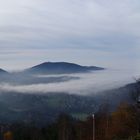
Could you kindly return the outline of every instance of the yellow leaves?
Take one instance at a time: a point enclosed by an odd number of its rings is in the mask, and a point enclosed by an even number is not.
[[[4,133],[4,140],[13,140],[13,136],[12,132],[8,131]]]

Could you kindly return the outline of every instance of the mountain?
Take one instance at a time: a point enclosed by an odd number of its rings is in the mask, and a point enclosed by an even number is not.
[[[7,75],[8,73],[8,72],[2,69],[0,69],[0,75]]]
[[[65,93],[61,93],[57,92],[55,93],[39,94],[41,93],[35,94],[30,93],[24,92],[26,93],[14,92],[0,92],[0,123],[24,122],[29,123],[33,122],[39,125],[42,125],[55,121],[58,116],[62,113],[70,114],[71,115],[78,118],[83,119],[92,114],[98,111],[102,106],[107,104],[109,108],[110,112],[111,111],[115,110],[118,105],[123,102],[128,102],[129,104],[133,104],[134,102],[132,96],[131,90],[132,88],[136,84],[131,84],[124,87],[107,91],[101,93],[84,96]]]
[[[88,72],[96,70],[103,70],[104,68],[93,66],[82,66],[77,64],[64,62],[46,62],[41,64],[40,64],[26,70],[25,71],[25,72],[30,73],[45,74],[64,74],[79,73]]]

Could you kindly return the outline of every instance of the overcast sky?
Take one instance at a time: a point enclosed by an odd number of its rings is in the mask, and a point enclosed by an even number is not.
[[[94,65],[117,69],[116,68],[120,67],[136,71],[140,70],[140,7],[140,0],[0,0],[0,67],[9,70],[23,69],[36,64],[46,61],[66,61],[78,63],[84,65]]]

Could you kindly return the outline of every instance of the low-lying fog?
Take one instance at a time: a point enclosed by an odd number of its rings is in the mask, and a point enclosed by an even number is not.
[[[16,78],[12,80],[14,81],[12,84],[12,81],[8,82],[9,81],[4,81],[0,83],[0,91],[12,91],[24,93],[33,93],[44,94],[48,92],[65,92],[71,94],[79,94],[83,95],[92,94],[106,90],[121,87],[129,83],[134,82],[134,77],[138,77],[137,73],[133,74],[131,72],[123,70],[102,70],[100,71],[95,71],[91,73],[72,74],[58,75],[35,75],[30,77],[30,76],[25,77],[25,75],[22,77]],[[16,84],[16,79],[18,83],[18,81],[20,78],[20,84]],[[22,78],[27,80],[22,83]],[[56,78],[59,81],[55,81]],[[37,80],[37,82],[34,81]],[[41,80],[44,79],[46,80]]]

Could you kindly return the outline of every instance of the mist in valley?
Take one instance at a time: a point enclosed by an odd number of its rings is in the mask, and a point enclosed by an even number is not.
[[[108,90],[125,86],[126,85],[135,82],[135,78],[138,78],[138,73],[133,74],[128,71],[112,69],[104,69],[106,70],[98,71],[94,71],[87,73],[66,74],[45,75],[38,75],[32,74],[34,75],[29,74],[15,73],[11,73],[10,76],[5,77],[4,76],[0,82],[0,91],[16,92],[38,94],[46,94],[52,92],[64,92],[70,94],[87,95],[92,94],[96,94],[105,90]]]

